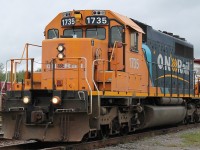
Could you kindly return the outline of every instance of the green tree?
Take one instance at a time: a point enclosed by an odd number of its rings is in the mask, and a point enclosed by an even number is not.
[[[22,82],[22,80],[24,80],[25,71],[23,70],[18,72],[17,71],[16,77],[17,75],[17,82]]]
[[[41,72],[41,68],[36,68],[38,69],[34,72]]]
[[[0,81],[4,81],[5,79],[5,74],[3,70],[4,70],[4,66],[3,63],[0,63]]]

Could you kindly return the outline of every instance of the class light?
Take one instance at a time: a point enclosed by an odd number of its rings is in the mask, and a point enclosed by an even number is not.
[[[93,15],[105,15],[105,10],[93,10]]]
[[[63,53],[59,53],[57,56],[59,60],[60,58],[60,60],[64,59],[64,54]]]
[[[61,101],[60,97],[56,96],[55,95],[52,99],[52,103],[55,105],[62,103],[61,102]]]
[[[57,50],[60,52],[64,51],[64,46],[62,45],[58,45]]]
[[[23,98],[23,103],[26,104],[30,103],[30,97],[26,96],[24,97]]]

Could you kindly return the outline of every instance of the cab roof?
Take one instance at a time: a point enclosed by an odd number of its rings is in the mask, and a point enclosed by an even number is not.
[[[112,11],[111,12],[117,17],[126,25],[139,32],[144,34],[144,32],[142,28],[137,25],[134,21],[127,17]]]
[[[107,12],[108,12],[114,16],[114,17],[127,26],[128,26],[133,29],[141,33],[145,34],[145,33],[141,27],[137,25],[134,21],[129,18],[125,16],[110,10],[101,10]],[[63,12],[61,13],[60,13],[46,26],[45,31],[48,28],[55,27],[58,23],[59,22],[60,24],[60,20],[61,20],[63,16]],[[94,11],[92,10],[75,10],[77,11]],[[76,11],[74,10],[70,12],[74,12]]]

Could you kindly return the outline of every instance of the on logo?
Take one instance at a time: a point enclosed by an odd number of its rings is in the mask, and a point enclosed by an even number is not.
[[[157,60],[158,68],[161,69],[165,69],[167,71],[171,71],[171,70],[175,72],[177,72],[183,74],[183,73],[189,75],[189,62],[187,61],[188,62],[183,62],[183,61],[177,58],[175,58],[168,56],[164,56],[164,57],[160,54],[159,53]]]

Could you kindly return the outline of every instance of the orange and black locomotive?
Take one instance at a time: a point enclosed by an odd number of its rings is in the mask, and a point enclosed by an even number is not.
[[[193,69],[194,54],[193,53],[193,45],[188,43],[185,39],[171,33],[167,32],[156,31],[150,26],[133,19],[124,16],[109,10],[74,10],[58,14],[45,28],[45,38],[42,43],[42,55],[41,72],[34,72],[35,59],[28,56],[29,46],[38,46],[27,43],[25,48],[26,56],[20,59],[11,59],[11,71],[10,76],[11,88],[7,93],[6,98],[2,103],[2,109],[4,137],[9,138],[22,139],[26,140],[33,139],[45,141],[58,141],[77,142],[85,139],[101,137],[105,137],[117,134],[125,134],[146,128],[164,125],[173,124],[195,122],[199,122],[200,113],[199,106],[199,82],[195,81],[195,72]],[[16,71],[19,60],[25,62],[26,66],[24,80],[17,82]]]

